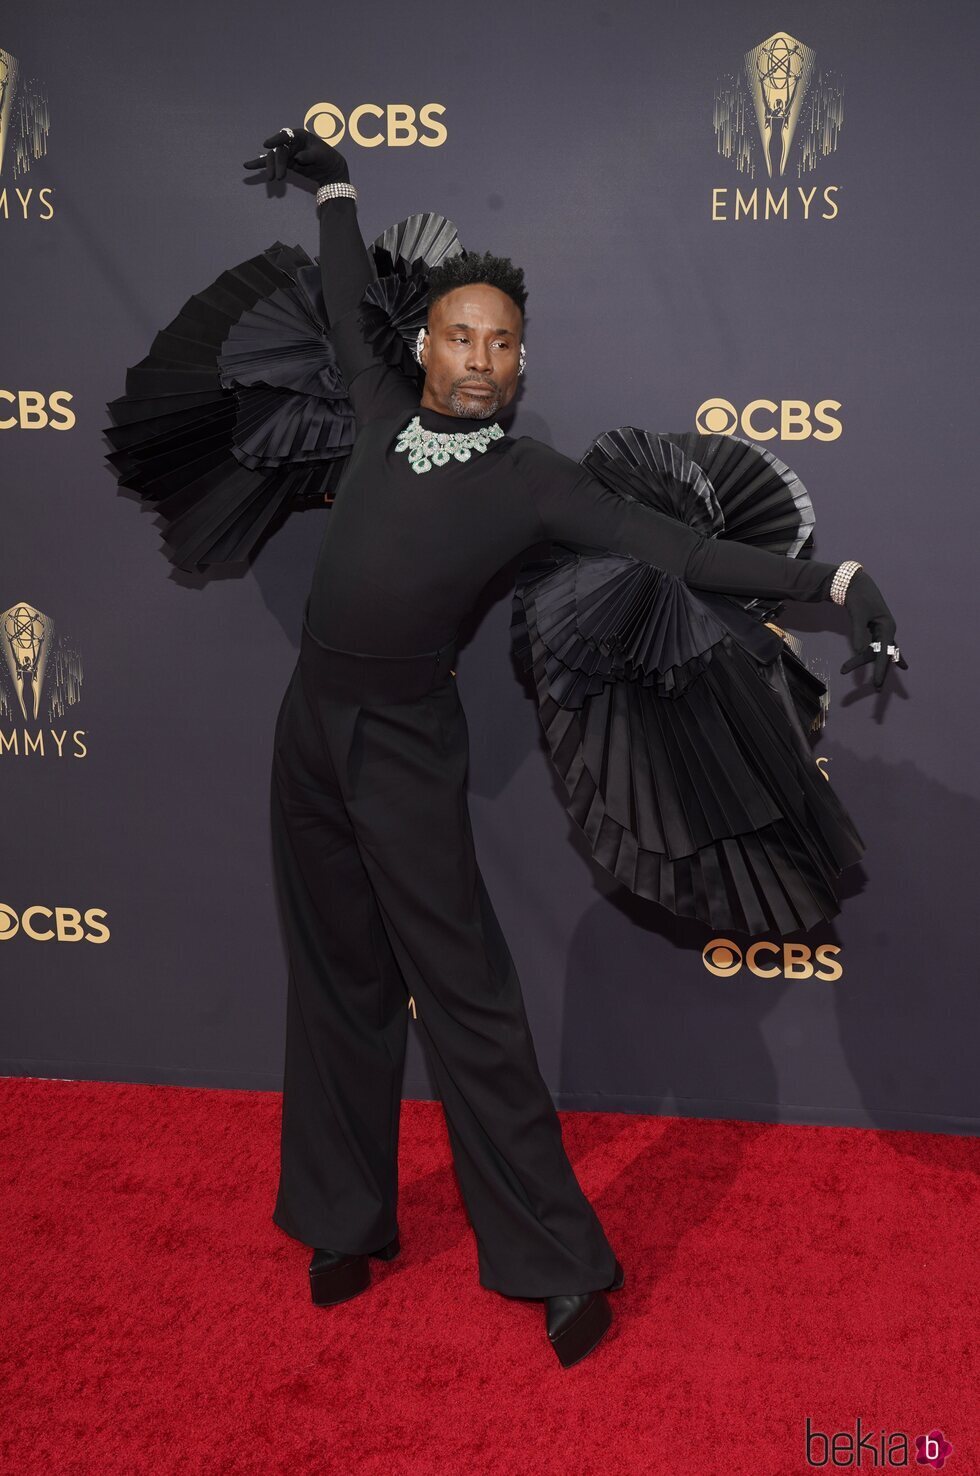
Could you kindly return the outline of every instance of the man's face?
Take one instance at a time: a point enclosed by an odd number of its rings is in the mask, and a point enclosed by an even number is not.
[[[438,299],[429,313],[428,329],[421,352],[421,362],[426,375],[421,405],[448,415],[490,418],[512,399],[517,389],[519,353],[524,321],[519,307],[507,294],[485,282],[457,288]]]

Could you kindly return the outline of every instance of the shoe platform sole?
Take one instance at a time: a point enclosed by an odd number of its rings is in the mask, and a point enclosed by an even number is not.
[[[608,1330],[612,1322],[612,1310],[603,1292],[596,1292],[590,1298],[577,1318],[555,1338],[549,1339],[563,1367],[570,1367],[591,1352]]]
[[[394,1258],[400,1251],[399,1238],[397,1234],[390,1243],[376,1251],[362,1255],[353,1256],[335,1266],[316,1271],[310,1270],[311,1301],[318,1306],[333,1306],[348,1300],[366,1290],[370,1285],[369,1257],[388,1261]]]

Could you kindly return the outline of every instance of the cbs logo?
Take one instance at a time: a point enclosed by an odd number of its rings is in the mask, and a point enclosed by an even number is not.
[[[418,143],[429,148],[444,144],[448,135],[444,124],[436,120],[436,115],[444,114],[445,106],[433,103],[424,104],[418,112],[409,104],[389,104],[384,107],[370,103],[359,105],[347,117],[333,104],[323,102],[310,107],[304,119],[304,126],[331,146],[338,146],[346,133],[354,143],[369,149],[386,143],[388,147],[406,147]]]
[[[814,978],[830,981],[839,979],[844,971],[835,956],[841,951],[839,945],[821,944],[814,950],[804,943],[775,943],[763,939],[750,945],[744,952],[730,939],[716,938],[709,941],[701,953],[705,968],[716,977],[732,977],[745,965],[751,973],[761,978],[782,977],[792,979]]]
[[[788,442],[812,438],[822,441],[834,441],[842,434],[842,422],[829,412],[841,410],[841,402],[826,399],[811,408],[807,401],[789,399],[778,402],[762,398],[751,401],[739,412],[732,403],[719,397],[703,401],[695,413],[696,430],[701,434],[734,434],[740,427],[748,439],[763,442],[777,437]]]
[[[0,388],[0,431],[17,427],[24,429],[50,428],[57,430],[67,430],[76,424],[76,416],[66,403],[73,398],[69,391],[55,391],[46,397],[43,393],[35,391],[12,392]],[[2,414],[5,401],[12,407],[16,404],[16,413],[6,416]]]
[[[49,908],[43,905],[29,906],[20,915],[8,905],[0,903],[0,941],[11,939],[20,931],[27,937],[35,941],[79,942],[103,943],[109,940],[110,932],[105,920],[107,915],[105,909],[89,909],[81,914],[77,909],[66,907]]]

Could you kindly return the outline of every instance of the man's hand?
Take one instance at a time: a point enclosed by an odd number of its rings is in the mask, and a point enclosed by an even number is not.
[[[287,169],[291,169],[302,177],[314,181],[317,185],[339,181],[349,182],[348,164],[339,151],[308,130],[301,127],[291,130],[283,129],[263,141],[268,152],[244,163],[245,169],[264,169],[266,182],[286,179]]]
[[[876,690],[881,690],[889,669],[894,663],[902,669],[908,669],[908,663],[901,654],[896,664],[887,650],[888,645],[895,645],[896,623],[878,587],[862,567],[854,573],[847,587],[844,604],[851,621],[850,641],[855,652],[840,668],[842,675],[873,660],[873,684]],[[869,632],[872,639],[878,643],[879,649],[875,651],[869,641]]]

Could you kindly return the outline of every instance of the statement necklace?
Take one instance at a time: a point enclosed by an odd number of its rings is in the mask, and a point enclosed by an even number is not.
[[[409,461],[416,473],[426,473],[434,466],[443,466],[453,458],[463,463],[469,459],[474,451],[484,453],[491,442],[503,436],[504,432],[497,423],[467,432],[433,432],[422,427],[417,414],[399,434],[394,449],[399,452],[407,452]]]

